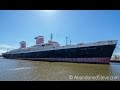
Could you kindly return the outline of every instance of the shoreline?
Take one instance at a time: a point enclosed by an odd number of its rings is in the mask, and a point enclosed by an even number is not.
[[[120,64],[120,60],[110,60],[110,62],[119,62]]]

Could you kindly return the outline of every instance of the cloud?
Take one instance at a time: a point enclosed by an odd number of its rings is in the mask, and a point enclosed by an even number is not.
[[[6,48],[11,48],[11,46],[2,44],[1,46],[0,44],[0,49],[3,50],[8,49]]]
[[[0,55],[3,53],[7,51],[8,50],[0,50]]]
[[[14,49],[17,48],[9,45],[4,44],[0,44],[0,55],[8,50]]]

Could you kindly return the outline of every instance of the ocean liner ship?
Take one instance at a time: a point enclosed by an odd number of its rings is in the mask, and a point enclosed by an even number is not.
[[[4,58],[13,59],[18,59],[31,60],[48,61],[61,61],[65,62],[86,63],[92,63],[105,64],[109,64],[110,60],[115,48],[116,48],[117,40],[99,41],[100,42],[90,43],[80,43],[75,45],[71,45],[61,46],[59,43],[52,40],[52,33],[51,36],[51,40],[50,40],[46,43],[44,43],[44,37],[42,36],[35,37],[36,41],[36,45],[34,45],[30,47],[26,47],[26,42],[24,41],[20,42],[20,48],[18,49],[11,50],[5,53],[2,53],[2,55]]]

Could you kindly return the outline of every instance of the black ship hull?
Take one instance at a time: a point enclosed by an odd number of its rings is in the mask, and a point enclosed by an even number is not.
[[[100,63],[109,64],[112,54],[116,46],[116,44],[112,44],[114,45],[107,45],[97,46],[81,47],[72,48],[64,49],[53,50],[43,51],[32,52],[22,53],[10,54],[4,53],[3,56],[4,58],[15,59],[24,59],[33,60],[48,61],[60,61],[69,62],[73,62],[77,63],[75,62],[90,63]]]

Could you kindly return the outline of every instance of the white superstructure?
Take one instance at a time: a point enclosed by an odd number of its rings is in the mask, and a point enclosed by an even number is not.
[[[89,44],[82,43],[75,45],[59,46],[61,45],[57,42],[53,41],[48,41],[48,43],[41,44],[37,44],[33,46],[25,48],[21,48],[12,50],[8,52],[6,52],[10,54],[23,53],[33,52],[40,51],[46,51],[51,50],[66,49],[71,48],[75,48],[79,47],[77,48],[82,47],[87,47],[94,46],[109,45],[116,44],[117,42],[117,40],[110,40],[108,41],[103,41],[92,43],[87,43]]]

